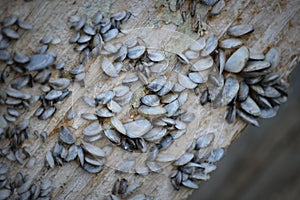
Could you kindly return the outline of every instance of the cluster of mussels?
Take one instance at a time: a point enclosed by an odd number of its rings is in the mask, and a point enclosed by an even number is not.
[[[97,12],[91,20],[86,15],[80,16],[75,15],[70,17],[69,21],[71,24],[70,28],[76,31],[69,40],[69,44],[76,44],[74,50],[80,53],[79,61],[80,65],[74,68],[70,73],[73,78],[75,82],[79,82],[84,87],[85,71],[85,65],[91,58],[95,58],[99,56],[103,46],[105,42],[112,40],[117,37],[121,29],[121,24],[126,22],[131,16],[131,13],[124,10],[114,14],[109,18],[105,17],[101,11]]]
[[[178,74],[178,82],[185,88],[194,89],[195,94],[201,94],[199,102],[203,105],[210,101],[214,107],[227,106],[226,119],[228,123],[233,123],[237,116],[246,122],[259,127],[258,118],[270,118],[275,116],[278,110],[280,104],[286,102],[287,96],[288,85],[279,74],[273,71],[278,67],[280,60],[280,53],[277,48],[271,48],[266,54],[258,53],[248,49],[245,45],[241,37],[254,31],[252,25],[242,24],[228,28],[228,38],[218,41],[217,37],[213,35],[206,40],[201,38],[193,44],[183,53],[177,55],[179,63],[186,66],[189,66],[189,70],[183,74]],[[185,162],[171,176],[172,183],[177,190],[179,184],[192,188],[199,187],[192,181],[197,179],[206,180],[205,174],[211,171],[204,168],[208,166],[211,169],[206,163],[213,163],[209,157],[199,162],[199,158],[194,158],[193,154],[184,154],[182,158]],[[224,150],[220,149],[211,155],[221,158],[223,153]],[[205,72],[209,69],[209,73]],[[185,180],[188,182],[181,182]]]
[[[15,40],[19,39],[18,27],[27,30],[33,29],[32,25],[20,20],[14,14],[1,21],[1,48],[0,52],[1,68],[1,77],[0,100],[1,108],[6,109],[6,113],[0,113],[0,139],[9,141],[8,145],[1,147],[1,156],[8,158],[11,161],[17,161],[22,165],[26,158],[30,157],[30,152],[29,148],[23,145],[24,141],[30,137],[29,119],[25,119],[27,111],[39,101],[41,102],[41,106],[36,110],[35,115],[38,119],[43,120],[49,119],[55,113],[56,109],[55,104],[63,101],[70,93],[67,89],[71,83],[68,78],[58,78],[50,79],[53,71],[47,68],[53,66],[56,56],[51,53],[46,53],[50,40],[46,38],[42,38],[40,42],[44,44],[35,54],[28,56],[18,51],[10,50],[9,45]],[[65,62],[60,62],[54,67],[60,66],[64,66]],[[43,131],[42,135],[45,140],[47,133]],[[39,133],[35,130],[35,135],[39,138]],[[36,89],[40,87],[39,95]],[[34,97],[29,93],[35,93]],[[55,45],[58,42],[56,38]]]
[[[117,171],[131,173],[133,168],[138,175],[147,175],[149,171],[159,173],[163,171],[159,163],[170,163],[175,169],[170,176],[172,185],[178,190],[180,185],[194,189],[198,188],[197,180],[209,180],[209,173],[216,169],[215,163],[223,157],[224,149],[210,150],[215,138],[214,133],[209,133],[194,140],[184,153],[179,157],[165,153],[175,140],[186,133],[188,124],[195,119],[195,114],[187,112],[184,107],[192,90],[200,97],[200,105],[211,101],[214,107],[228,106],[226,120],[230,123],[234,122],[237,115],[245,121],[258,126],[257,117],[268,118],[275,116],[278,106],[286,101],[288,85],[272,70],[278,66],[281,54],[274,47],[265,55],[251,51],[245,46],[241,37],[255,30],[251,25],[235,25],[228,30],[228,38],[218,42],[217,36],[213,35],[207,39],[201,38],[193,43],[186,51],[177,54],[177,64],[173,67],[169,67],[168,53],[157,49],[148,48],[140,38],[133,38],[124,42],[117,40],[121,24],[130,18],[131,12],[121,11],[108,18],[103,17],[102,12],[97,12],[91,21],[86,15],[69,17],[70,27],[76,31],[70,38],[70,43],[76,43],[75,51],[80,52],[79,65],[70,70],[70,76],[83,86],[86,74],[85,67],[90,57],[95,58],[101,55],[101,69],[106,79],[105,87],[101,87],[101,93],[84,95],[82,99],[92,112],[81,113],[84,128],[81,135],[75,137],[70,127],[60,126],[58,140],[52,151],[46,153],[45,165],[50,168],[78,159],[83,169],[91,173],[100,173],[115,149],[112,144],[126,151],[148,153],[145,166],[137,166],[134,158],[124,159]],[[21,27],[31,28],[24,22],[20,23],[14,15],[2,21],[2,33],[0,43],[0,59],[5,64],[1,66],[1,76],[0,103],[7,106],[7,114],[0,114],[0,138],[10,140],[10,145],[1,150],[1,155],[23,164],[25,159],[31,155],[27,147],[22,147],[22,142],[29,137],[29,119],[18,123],[21,113],[25,115],[29,106],[40,101],[40,106],[34,114],[40,120],[50,119],[56,111],[55,104],[61,102],[70,95],[69,87],[71,83],[70,78],[66,78],[64,72],[65,62],[54,63],[57,57],[47,51],[50,44],[58,44],[60,40],[51,36],[44,37],[40,42],[44,45],[34,55],[28,56],[19,52],[10,53],[6,49],[10,41],[19,37],[15,30],[7,27],[17,23]],[[136,184],[128,186],[125,179],[117,180],[111,195],[107,199],[118,199],[117,194],[124,198],[142,185]],[[33,94],[37,91],[32,89],[40,86],[41,94],[33,96],[21,90],[27,86],[31,87]],[[74,120],[77,111],[73,107],[67,114],[67,120]],[[36,159],[30,159],[27,163],[27,167],[32,167]],[[99,147],[98,140],[107,140],[104,147]],[[147,195],[143,194],[132,199],[148,199]],[[179,10],[183,1],[177,0],[177,7]],[[42,136],[46,139],[47,133],[43,132]],[[200,1],[207,4],[213,1]],[[55,71],[55,76],[60,78],[51,78]],[[191,1],[195,8],[195,1]],[[214,1],[213,5],[219,1]]]
[[[133,39],[124,43],[108,44],[104,45],[106,57],[103,57],[101,67],[104,73],[111,79],[122,76],[122,84],[96,95],[95,98],[83,95],[82,99],[87,106],[96,108],[93,113],[82,113],[81,118],[91,122],[82,130],[83,140],[80,145],[76,146],[74,136],[65,126],[60,129],[60,139],[63,143],[57,143],[52,153],[48,153],[47,162],[50,167],[54,167],[54,160],[60,165],[62,159],[67,162],[78,157],[84,169],[92,173],[101,172],[112,150],[111,146],[99,147],[95,144],[88,144],[103,139],[103,134],[109,141],[127,151],[139,151],[145,153],[149,152],[145,167],[135,167],[135,172],[140,175],[146,175],[150,172],[160,173],[164,169],[157,163],[171,163],[177,168],[175,176],[171,175],[172,183],[177,190],[181,185],[191,188],[196,188],[194,180],[207,180],[210,172],[216,168],[215,164],[223,155],[225,150],[219,149],[210,153],[207,148],[214,141],[214,134],[212,133],[201,137],[193,143],[188,152],[178,158],[174,155],[168,154],[159,154],[171,146],[174,140],[186,133],[187,123],[191,122],[196,116],[192,113],[188,113],[180,107],[185,104],[189,95],[188,91],[196,88],[206,82],[205,73],[214,66],[213,54],[218,44],[216,36],[212,36],[207,41],[203,38],[191,45],[189,50],[177,55],[179,61],[174,68],[170,68],[165,62],[166,56],[161,51],[148,49],[137,39]],[[131,172],[137,162],[133,159],[128,159],[117,169],[122,172]],[[71,109],[67,119],[72,120],[74,116],[74,110]],[[163,74],[170,71],[175,73],[169,79]],[[72,145],[69,149],[63,148],[67,144]],[[191,67],[181,67],[187,64]],[[197,153],[191,153],[194,149]]]
[[[248,123],[259,126],[257,118],[271,118],[275,116],[280,104],[286,102],[287,98],[288,83],[284,81],[280,75],[273,71],[278,67],[280,60],[280,53],[277,48],[271,48],[265,55],[261,53],[255,52],[244,45],[244,42],[241,37],[254,31],[252,25],[242,24],[228,28],[228,38],[218,41],[217,37],[213,35],[206,42],[203,37],[197,41],[184,53],[177,55],[179,61],[183,64],[189,66],[189,70],[184,78],[178,78],[179,83],[187,88],[194,89],[197,95],[201,93],[200,102],[203,105],[209,102],[213,102],[213,107],[228,106],[226,118],[228,123],[232,123],[236,120],[236,116],[238,116]],[[210,70],[207,76],[206,70]]]
[[[209,174],[216,169],[215,163],[223,157],[224,153],[224,149],[220,148],[212,151],[212,152],[206,150],[211,144],[215,137],[213,133],[209,133],[204,135],[193,141],[187,150],[185,154],[178,158],[173,164],[177,169],[172,171],[170,175],[172,186],[177,190],[179,190],[179,186],[182,186],[193,189],[198,189],[198,185],[196,181],[204,181],[209,180],[210,176]]]
[[[162,75],[157,76],[153,73],[159,73],[167,71],[164,61],[166,56],[159,51],[154,52],[138,43],[139,42],[135,39],[121,45],[104,44],[108,46],[105,50],[110,53],[103,58],[101,67],[104,73],[111,79],[120,76],[126,72],[126,76],[123,76],[122,84],[96,95],[95,98],[87,96],[82,97],[83,102],[90,107],[95,108],[93,113],[86,112],[81,114],[80,117],[90,122],[82,131],[83,141],[80,141],[80,145],[75,145],[75,138],[71,132],[67,128],[63,126],[60,131],[60,142],[57,143],[52,153],[48,152],[46,159],[48,166],[54,167],[55,163],[62,164],[62,160],[69,162],[78,156],[83,168],[90,172],[97,173],[101,171],[106,161],[106,157],[110,155],[112,150],[110,146],[106,146],[102,148],[90,143],[96,142],[103,139],[103,134],[109,141],[127,151],[139,151],[144,153],[148,152],[149,145],[152,145],[149,152],[147,165],[151,171],[160,172],[163,170],[153,161],[156,159],[158,152],[166,149],[174,142],[172,141],[186,133],[187,124],[195,118],[195,114],[189,113],[179,108],[187,101],[188,93],[182,90],[176,94],[172,91],[173,86],[180,87],[179,84],[172,81],[168,81],[166,76]],[[131,171],[130,167],[135,165],[132,160],[128,160],[121,166],[119,170],[125,172]],[[161,158],[161,162],[169,162],[176,159],[175,156],[167,158]],[[68,120],[72,120],[75,115],[74,108],[68,114]],[[63,145],[73,145],[68,149],[64,148]],[[146,173],[143,168],[136,173]],[[131,117],[130,112],[134,114]]]
[[[101,172],[106,161],[106,157],[110,155],[112,151],[112,147],[108,145],[101,148],[90,143],[98,141],[103,138],[103,133],[114,143],[121,146],[126,150],[138,149],[136,146],[138,143],[140,148],[145,149],[145,141],[141,139],[135,139],[137,140],[122,138],[117,131],[111,129],[110,126],[115,126],[117,130],[123,133],[127,132],[119,119],[114,117],[114,113],[118,113],[122,111],[122,106],[129,103],[133,97],[133,93],[128,86],[122,85],[111,90],[102,93],[93,98],[86,96],[82,97],[83,101],[90,107],[102,107],[93,113],[81,113],[81,118],[91,122],[83,131],[83,141],[78,141],[79,145],[75,144],[76,140],[72,132],[66,126],[61,126],[60,130],[59,139],[52,152],[48,151],[46,155],[46,166],[53,168],[56,164],[61,165],[65,162],[69,162],[78,158],[81,165],[85,170],[91,173],[97,173]],[[115,55],[118,50],[118,54],[114,61],[118,62],[119,69],[116,69],[112,63],[108,58],[104,57],[101,67],[104,73],[110,77],[116,78],[122,67],[122,61],[127,57],[127,46],[120,46],[107,43],[117,37],[120,29],[120,24],[126,22],[131,16],[131,12],[122,11],[112,15],[110,18],[104,18],[101,12],[97,12],[91,21],[85,16],[73,16],[68,19],[72,23],[71,28],[78,31],[70,38],[70,43],[78,43],[74,50],[81,52],[79,62],[81,64],[70,70],[70,75],[74,77],[74,80],[84,85],[85,73],[85,65],[88,61],[90,57],[95,58],[101,54],[106,55],[110,54]],[[137,52],[137,48],[133,48],[128,51],[128,57],[134,58],[139,57],[145,52]],[[77,115],[76,110],[72,108],[68,114],[67,119],[72,120]],[[131,77],[123,81],[128,83],[136,81]],[[142,127],[141,121],[135,122]],[[106,121],[102,125],[99,120]],[[137,134],[135,129],[132,135]],[[143,129],[139,134],[143,133]],[[104,130],[103,126],[106,126]],[[109,119],[112,121],[107,121]]]
[[[83,143],[79,145],[75,144],[76,140],[70,130],[64,126],[60,126],[59,141],[55,145],[53,151],[47,151],[46,156],[45,164],[47,167],[54,168],[55,164],[59,165],[63,165],[63,162],[70,162],[78,158],[79,161],[83,169],[91,173],[98,173],[102,171],[106,160],[105,159],[106,156],[109,155],[113,148],[109,146],[102,148],[92,145],[88,143]]]
[[[226,119],[228,123],[233,123],[238,116],[245,121],[256,126],[260,126],[256,118],[271,118],[276,116],[279,105],[287,101],[288,83],[278,74],[273,71],[279,66],[280,58],[280,53],[277,48],[272,48],[265,54],[253,52],[243,45],[243,40],[236,38],[229,38],[220,42],[219,46],[221,49],[218,56],[219,62],[219,74],[211,74],[208,78],[208,96],[202,98],[204,104],[207,98],[215,105],[228,105]],[[240,37],[253,31],[252,25],[238,25],[228,29],[228,35],[236,37]],[[233,51],[227,60],[225,59],[228,52]]]
[[[30,119],[27,119],[26,115],[32,107],[36,106],[40,100],[40,107],[36,110],[35,115],[39,120],[46,120],[53,116],[56,110],[55,104],[63,101],[70,93],[67,88],[70,86],[70,80],[62,77],[58,78],[51,78],[51,75],[56,76],[59,72],[55,74],[54,70],[48,69],[54,65],[56,57],[53,53],[46,53],[50,44],[57,44],[61,41],[57,38],[52,39],[48,36],[39,40],[43,45],[32,55],[26,55],[22,52],[16,51],[11,47],[16,40],[20,39],[20,35],[25,34],[22,30],[30,30],[34,27],[28,23],[21,20],[16,15],[12,15],[1,20],[0,49],[0,59],[1,63],[0,68],[1,72],[0,103],[3,113],[0,114],[0,139],[5,145],[1,146],[0,153],[1,157],[4,157],[11,161],[16,161],[22,165],[26,162],[26,167],[30,168],[34,167],[36,159],[31,157],[32,151],[24,142],[29,139],[31,134],[30,127]],[[6,198],[11,195],[17,199],[37,199],[39,196],[47,199],[52,189],[45,185],[41,190],[40,186],[32,185],[32,180],[28,180],[28,176],[24,176],[23,182],[19,178],[16,184],[10,184],[3,189],[0,196]],[[44,131],[40,134],[36,129],[34,132],[37,138],[41,135],[44,142],[46,140],[48,133]],[[65,66],[65,62],[59,62],[55,65],[55,69],[61,70]],[[17,194],[13,194],[14,188],[17,188]],[[31,158],[26,161],[30,156]]]
[[[128,184],[128,180],[124,178],[120,179],[118,178],[114,184],[110,195],[106,196],[106,200],[117,200],[122,199],[135,200],[139,200],[141,199],[146,200],[150,200],[154,198],[144,194],[136,194],[133,196],[129,198],[129,194],[130,195],[142,186],[142,183],[138,182],[134,182],[133,184]]]
[[[188,6],[184,6],[185,2],[184,0],[171,0],[169,4],[169,7],[172,12],[175,12],[180,9],[183,22],[185,22],[189,16],[189,14],[192,19],[192,30],[195,32],[201,32],[202,29],[205,30],[205,25],[202,24],[201,18],[207,18],[207,13],[205,16],[201,16],[200,13],[197,13],[197,5],[200,4],[210,7],[209,11],[209,15],[212,16],[216,16],[220,14],[223,10],[225,6],[225,0],[189,0],[188,2]]]
[[[0,198],[3,199],[11,198],[12,199],[33,199],[46,200],[50,200],[50,194],[53,189],[51,185],[53,184],[49,181],[38,184],[39,181],[36,181],[32,179],[29,175],[24,175],[20,172],[15,175],[15,178],[11,178],[7,177],[8,175],[9,168],[4,165],[0,162]]]

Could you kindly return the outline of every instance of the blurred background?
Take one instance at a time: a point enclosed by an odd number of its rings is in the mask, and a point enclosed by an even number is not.
[[[277,116],[273,119],[261,120],[260,123],[261,127],[257,128],[249,125],[243,133],[233,142],[227,150],[225,156],[217,165],[217,170],[211,174],[211,178],[209,181],[200,183],[200,189],[196,191],[190,196],[189,200],[271,200],[300,200],[300,63],[292,73],[290,79],[290,84],[289,97],[287,103],[281,106]]]

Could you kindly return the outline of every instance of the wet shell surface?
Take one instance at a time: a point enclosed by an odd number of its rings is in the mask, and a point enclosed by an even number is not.
[[[246,65],[247,60],[248,62],[249,56],[249,52],[247,47],[243,46],[242,46],[230,56],[230,58],[226,61],[225,66],[225,70],[229,72],[237,73],[241,71]]]
[[[126,130],[126,135],[127,135],[132,138],[137,138],[142,136],[147,133],[147,132],[151,130],[152,126],[152,125],[148,120],[144,119],[145,120],[137,120],[130,122],[124,124],[124,126]]]

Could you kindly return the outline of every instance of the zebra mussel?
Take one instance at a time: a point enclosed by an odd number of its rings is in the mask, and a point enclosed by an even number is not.
[[[241,38],[254,30],[251,25],[239,25],[231,27],[228,31],[229,38],[219,41],[215,34],[206,39],[200,38],[185,51],[176,55],[177,62],[174,67],[169,66],[168,57],[164,51],[150,48],[142,41],[135,38],[130,42],[115,42],[121,31],[120,26],[130,18],[131,12],[121,11],[108,18],[104,17],[101,12],[97,12],[92,20],[85,16],[70,16],[71,29],[75,32],[70,39],[69,43],[76,43],[75,50],[80,52],[79,63],[65,75],[64,70],[66,63],[62,61],[57,61],[56,55],[47,52],[49,45],[58,44],[61,39],[48,35],[41,39],[42,47],[31,56],[21,52],[10,53],[7,49],[10,40],[21,39],[16,30],[7,27],[16,23],[16,17],[7,18],[3,23],[1,43],[0,60],[8,65],[8,69],[17,75],[12,81],[1,74],[4,83],[10,84],[9,88],[1,89],[1,104],[8,105],[6,113],[0,115],[0,138],[11,140],[10,146],[1,150],[1,156],[24,165],[28,157],[26,165],[29,169],[35,164],[35,158],[30,155],[30,149],[21,145],[30,136],[29,119],[17,124],[18,119],[22,117],[23,111],[39,101],[40,105],[34,114],[39,120],[49,120],[59,108],[56,104],[66,99],[72,93],[68,90],[71,84],[70,78],[84,86],[90,57],[95,58],[101,54],[101,69],[106,79],[115,83],[110,86],[101,88],[101,92],[92,97],[90,92],[81,98],[90,109],[83,113],[79,113],[84,127],[82,133],[76,132],[75,128],[63,125],[51,134],[58,134],[58,140],[52,149],[45,154],[45,166],[51,169],[58,165],[77,160],[83,169],[90,173],[100,173],[108,162],[111,154],[116,150],[115,145],[128,152],[141,152],[148,156],[143,166],[138,166],[135,158],[125,158],[116,171],[124,173],[134,172],[139,175],[146,175],[150,173],[162,173],[164,163],[170,163],[176,170],[171,176],[171,182],[177,190],[180,185],[189,188],[198,189],[198,180],[209,180],[209,173],[216,169],[215,163],[224,155],[224,149],[218,149],[208,152],[208,148],[214,140],[214,134],[210,133],[195,140],[181,156],[165,153],[173,144],[175,140],[186,134],[189,123],[194,120],[195,114],[187,112],[183,108],[193,90],[196,95],[201,95],[199,102],[203,105],[210,101],[215,107],[225,105],[229,109],[225,119],[232,124],[237,116],[254,125],[258,125],[257,117],[266,118],[275,116],[279,105],[286,100],[287,86],[277,73],[269,70],[278,66],[280,54],[274,47],[266,55],[254,54],[245,45]],[[121,179],[108,199],[117,199],[119,195],[128,197],[140,185],[136,185],[129,189],[126,179]],[[225,1],[199,1],[211,7],[211,15],[218,15],[225,6]],[[197,1],[191,1],[191,16],[195,18],[193,28],[197,33],[201,25],[200,18],[196,13]],[[26,89],[39,84],[42,95],[32,96]],[[30,182],[26,181],[18,193],[29,195],[27,189]],[[68,120],[74,120],[78,113],[72,108],[67,115]],[[147,195],[141,194],[132,197],[132,199],[148,199]],[[178,0],[175,4],[175,9],[181,9],[183,1]],[[42,131],[41,138],[45,141],[49,133]],[[42,188],[47,194],[49,183],[45,183]],[[3,190],[0,195],[10,195],[9,191]],[[20,28],[29,26],[21,21]],[[182,11],[183,19],[188,15]],[[172,78],[166,73],[172,72]],[[115,78],[123,79],[117,82]]]
[[[22,39],[18,33],[23,30],[33,30],[33,26],[26,22],[21,20],[18,16],[13,15],[4,19],[1,23],[0,55],[1,69],[1,91],[0,104],[4,111],[0,116],[0,124],[1,130],[0,135],[1,141],[5,141],[7,145],[0,147],[1,157],[24,166],[29,169],[33,168],[36,163],[36,159],[33,155],[33,150],[28,146],[28,142],[34,134],[37,139],[41,138],[42,143],[47,139],[48,133],[45,131],[31,130],[31,120],[26,115],[35,105],[40,104],[34,115],[38,120],[46,120],[52,117],[57,109],[55,104],[63,101],[70,93],[67,89],[70,85],[65,83],[65,87],[61,87],[62,83],[57,81],[57,78],[51,78],[51,76],[56,74],[54,70],[50,69],[56,64],[56,55],[52,53],[47,53],[48,46],[46,38],[41,40],[45,43],[43,47],[30,55],[25,53],[25,49],[18,51],[11,49],[10,44]],[[1,198],[7,198],[7,195],[13,195],[13,198],[28,199],[30,198],[35,199],[39,197],[48,199],[52,190],[51,184],[41,189],[40,186],[28,179],[27,174],[24,179],[20,179],[18,186],[7,187],[5,186],[1,192]],[[47,152],[46,156],[52,168],[53,166],[50,156]],[[51,44],[58,44],[58,38],[54,38]],[[63,61],[59,64],[63,66]],[[40,91],[36,89],[40,86]],[[24,175],[20,174],[18,176],[22,177]],[[61,67],[57,70],[60,70],[64,67]]]
[[[214,133],[210,133],[201,136],[193,142],[187,152],[175,160],[172,165],[176,167],[170,175],[171,183],[173,185],[174,189],[179,190],[181,185],[182,186],[192,189],[198,189],[199,187],[198,185],[199,181],[206,181],[210,179],[210,173],[216,169],[215,163],[221,159],[224,155],[224,149],[222,148],[211,151],[212,152],[208,151],[208,148],[214,139]]]
[[[237,116],[246,122],[255,126],[259,126],[258,118],[271,118],[275,116],[279,106],[287,100],[288,84],[281,78],[279,74],[272,72],[278,65],[280,58],[280,53],[277,48],[271,48],[265,55],[261,54],[252,55],[254,51],[243,45],[243,41],[241,39],[229,38],[221,41],[217,49],[219,59],[217,68],[219,73],[211,74],[207,82],[208,89],[203,92],[200,99],[202,105],[209,101],[210,101],[216,106],[224,105],[228,107],[226,117],[227,123],[233,123],[236,119]],[[232,27],[228,29],[228,36],[241,37],[244,35],[250,33],[254,30],[251,25],[241,24]],[[232,53],[226,61],[224,55],[228,55],[230,51]]]
[[[105,199],[107,200],[118,199],[122,199],[139,200],[148,200],[152,199],[152,197],[145,194],[136,194],[132,195],[132,193],[133,193],[142,186],[142,182],[137,182],[130,184],[129,184],[127,179],[125,178],[118,179],[120,178],[118,178],[115,182],[112,188],[111,194],[106,196]]]
[[[1,185],[0,192],[0,198],[3,199],[12,199],[10,198],[19,199],[36,199],[41,198],[46,199],[50,199],[50,196],[53,189],[51,181],[43,182],[39,182],[35,181],[27,174],[17,173],[14,178],[10,178],[6,176],[9,170],[9,168],[4,165],[5,164],[0,163],[0,169],[1,179],[0,181]]]
[[[181,15],[183,23],[184,22],[186,21],[189,16],[192,20],[192,22],[191,27],[194,32],[202,34],[203,30],[205,30],[205,22],[201,19],[206,19],[208,15],[209,16],[214,16],[212,17],[219,15],[224,9],[226,5],[225,1],[223,0],[202,0],[198,1],[194,0],[189,1],[179,0],[171,0],[168,6],[171,12],[174,12],[179,11]],[[202,13],[199,13],[199,7],[203,8],[202,7],[206,9],[207,11],[205,14],[205,16],[201,16]]]
[[[124,10],[114,14],[109,18],[104,16],[102,12],[98,11],[93,17],[94,18],[90,19],[85,15],[81,16],[73,16],[68,19],[71,24],[70,28],[75,30],[74,34],[73,34],[69,40],[70,44],[77,43],[77,45],[74,49],[82,54],[82,58],[79,63],[84,64],[88,61],[90,57],[95,58],[99,56],[103,46],[104,46],[105,42],[112,40],[117,37],[120,31],[121,24],[126,22],[130,18],[131,14],[130,12]]]

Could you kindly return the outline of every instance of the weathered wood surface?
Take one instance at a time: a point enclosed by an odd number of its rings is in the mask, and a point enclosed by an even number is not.
[[[93,92],[98,84],[97,93],[112,87],[117,83],[105,82],[99,67],[101,59],[89,62],[85,88],[75,84],[71,89],[74,94],[58,107],[58,111],[50,121],[42,122],[31,118],[31,130],[45,130],[51,133],[45,144],[33,138],[26,145],[31,147],[32,155],[36,157],[38,161],[34,169],[28,169],[16,163],[11,164],[11,175],[19,171],[29,174],[36,179],[40,178],[53,181],[53,199],[101,199],[110,192],[113,184],[117,177],[125,177],[131,182],[140,180],[144,184],[136,193],[144,193],[159,199],[185,199],[192,191],[181,187],[179,193],[173,189],[168,178],[171,167],[167,165],[161,174],[151,174],[145,177],[141,177],[134,174],[122,174],[116,173],[114,167],[120,165],[123,156],[117,153],[113,156],[109,157],[110,167],[106,167],[103,172],[98,175],[92,175],[82,170],[77,163],[74,162],[45,171],[44,164],[45,153],[52,149],[57,139],[58,128],[63,124],[73,128],[75,136],[80,141],[80,132],[83,127],[80,119],[70,122],[65,120],[67,111],[73,107],[78,110],[78,114],[89,111],[87,107],[83,107],[80,98],[85,92]],[[37,48],[39,39],[48,33],[53,33],[62,39],[63,43],[49,49],[58,55],[58,60],[64,60],[68,62],[67,71],[78,63],[78,54],[73,52],[73,46],[68,44],[68,39],[72,33],[66,23],[69,16],[85,14],[92,16],[96,11],[100,10],[107,14],[116,12],[122,9],[126,9],[132,12],[134,16],[122,28],[137,28],[151,26],[161,27],[179,31],[197,40],[197,35],[190,32],[190,21],[182,23],[179,12],[170,14],[166,1],[102,1],[98,2],[90,1],[34,1],[27,3],[20,1],[0,1],[0,17],[2,18],[10,14],[17,14],[35,26],[34,31],[28,31],[21,35],[21,39],[13,48],[28,52],[34,52]],[[281,1],[235,1],[227,2],[225,11],[215,18],[208,18],[206,37],[215,33],[220,39],[232,24],[249,23],[254,25],[255,31],[245,39],[246,45],[260,52],[266,52],[270,47],[277,46],[281,49],[282,58],[279,71],[284,78],[288,77],[296,63],[299,62],[299,31],[300,5],[297,0]],[[213,109],[208,105],[201,107],[195,96],[190,95],[187,110],[193,111],[198,117],[188,126],[188,133],[177,141],[172,147],[179,155],[185,149],[193,137],[198,137],[208,131],[213,131],[216,135],[213,145],[207,149],[209,151],[216,148],[227,147],[231,142],[244,128],[245,124],[240,121],[230,125],[224,121],[225,108]],[[134,155],[141,161],[136,165],[141,165],[145,159],[145,155]],[[38,105],[26,114],[25,118],[30,118]],[[171,41],[171,35],[165,35],[165,41]],[[155,37],[151,43],[157,43],[157,37]]]

